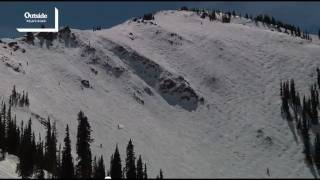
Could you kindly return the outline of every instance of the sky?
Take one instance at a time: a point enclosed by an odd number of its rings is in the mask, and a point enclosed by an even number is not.
[[[68,2],[9,2],[0,2],[0,38],[8,37],[11,38],[21,36],[25,34],[17,32],[16,28],[35,26],[39,27],[41,24],[25,23],[24,12],[36,13],[43,12],[48,14],[48,22],[44,25],[47,27],[53,27],[54,23],[53,19],[55,6],[59,9],[59,26],[64,26],[68,25],[72,28],[81,29],[92,29],[93,26],[100,26],[103,28],[108,28],[121,23],[132,17],[139,17],[146,13],[155,12],[162,10],[173,10],[185,6],[192,8],[199,8],[212,9],[226,11],[230,11],[234,10],[243,14],[247,13],[252,15],[263,14],[268,14],[286,23],[297,25],[310,32],[317,33],[320,28],[320,2],[295,2],[277,1],[278,2],[249,1],[230,2],[218,1],[214,2],[202,1],[185,2],[181,1],[153,1],[149,2],[145,1],[128,2],[88,2],[81,1],[79,2],[72,1]]]

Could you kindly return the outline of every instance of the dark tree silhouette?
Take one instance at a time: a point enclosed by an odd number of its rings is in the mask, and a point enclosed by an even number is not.
[[[71,142],[69,132],[69,128],[67,124],[66,130],[66,134],[64,140],[64,147],[62,152],[62,156],[61,173],[61,178],[74,178],[74,165],[72,156],[71,151]]]
[[[130,139],[128,144],[127,147],[126,155],[127,153],[126,162],[126,178],[133,179],[137,178],[136,177],[136,170],[135,159],[134,146],[131,139]]]
[[[77,140],[76,149],[78,157],[77,156],[78,163],[76,166],[76,176],[79,178],[90,178],[92,173],[92,158],[90,144],[93,140],[91,138],[91,128],[89,124],[88,119],[81,110],[78,114],[78,119],[79,125],[78,123]]]
[[[118,145],[116,145],[116,148],[114,153],[111,157],[110,170],[110,174],[112,179],[121,179],[122,177],[122,170],[121,159],[120,154],[118,149]]]

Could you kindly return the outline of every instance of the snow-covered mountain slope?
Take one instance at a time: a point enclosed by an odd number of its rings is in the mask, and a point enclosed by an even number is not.
[[[16,172],[16,166],[19,160],[18,157],[11,155],[7,155],[6,158],[0,161],[0,177],[3,178],[19,178],[19,177]]]
[[[75,47],[65,47],[65,43],[55,40],[50,48],[40,47],[37,40],[34,46],[17,39],[2,39],[5,43],[0,43],[0,97],[8,99],[14,83],[19,91],[29,91],[30,107],[14,109],[18,120],[33,118],[33,127],[44,136],[44,127],[36,117],[49,117],[56,122],[60,143],[63,140],[66,123],[70,128],[75,156],[75,139],[77,124],[77,114],[81,109],[87,115],[91,124],[93,138],[92,149],[95,155],[104,155],[107,163],[118,142],[122,160],[125,156],[125,148],[129,139],[133,139],[137,156],[141,154],[147,162],[150,176],[155,177],[161,167],[165,177],[193,178],[198,177],[206,178],[213,177],[268,177],[265,170],[269,167],[271,177],[314,177],[303,161],[302,142],[296,143],[286,121],[280,118],[279,80],[294,78],[298,87],[306,87],[301,91],[307,91],[309,86],[305,82],[313,82],[315,78],[315,68],[319,66],[320,44],[317,39],[312,42],[271,30],[261,26],[257,27],[247,19],[234,18],[228,24],[201,18],[193,12],[183,11],[160,11],[155,16],[155,20],[145,22],[129,20],[115,27],[99,31],[83,30],[72,30],[79,44]],[[17,40],[19,49],[15,51],[7,43]],[[87,79],[91,87],[87,88],[80,82]]]

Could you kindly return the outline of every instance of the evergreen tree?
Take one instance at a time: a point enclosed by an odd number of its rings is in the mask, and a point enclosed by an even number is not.
[[[31,119],[30,119],[26,128],[24,131],[23,137],[22,140],[20,147],[19,154],[19,162],[17,165],[17,173],[23,178],[27,178],[31,176],[33,174],[34,160],[33,153],[34,155],[32,144],[32,140],[31,123]]]
[[[77,140],[76,149],[78,157],[77,156],[78,163],[76,167],[76,174],[78,178],[90,178],[92,173],[92,158],[90,144],[92,142],[91,135],[91,128],[90,126],[87,118],[81,110],[78,114],[78,119],[79,125],[78,123]]]
[[[292,103],[294,104],[295,102],[294,101],[296,93],[295,88],[295,84],[293,79],[291,79],[290,84],[290,98]]]
[[[66,135],[64,139],[64,147],[62,153],[62,157],[61,174],[61,178],[74,178],[74,167],[73,160],[71,152],[71,142],[69,132],[69,128],[67,124],[66,131]]]
[[[7,122],[8,127],[7,128],[6,146],[8,153],[16,155],[17,153],[19,140],[19,136],[17,132],[16,118],[15,116],[14,120],[11,120]],[[10,107],[8,110],[8,119],[11,118],[11,111],[10,113],[11,109]]]
[[[314,161],[317,168],[320,169],[320,137],[318,133],[315,138],[314,146],[315,150]]]
[[[310,162],[311,162],[311,158],[310,143],[310,137],[309,130],[310,126],[309,122],[307,118],[308,107],[307,103],[308,104],[305,100],[305,97],[304,99],[302,115],[302,123],[301,132],[303,140],[304,146],[304,153],[307,161]]]
[[[317,70],[317,79],[318,87],[320,90],[320,70],[317,66],[316,72]]]
[[[299,26],[297,29],[297,36],[300,37],[301,37],[301,32]]]
[[[163,179],[163,172],[161,168],[160,170],[159,179]]]
[[[147,168],[146,164],[145,162],[144,166],[143,179],[148,179]]]
[[[1,114],[2,118],[3,132],[3,146],[2,148],[3,152],[7,152],[8,151],[7,144],[7,119],[8,117],[6,113],[7,113],[6,108],[6,103],[3,103]]]
[[[95,180],[96,179],[98,178],[95,176],[97,176],[96,172],[98,171],[98,167],[96,157],[95,155],[92,162],[92,170],[93,168],[92,172],[92,176]]]
[[[51,159],[51,153],[52,155],[51,148],[52,141],[51,138],[51,125],[50,118],[48,117],[46,125],[47,133],[46,131],[45,144],[45,169],[48,171],[52,171],[52,166],[51,168],[50,162],[52,162]]]
[[[22,107],[23,107],[25,102],[24,103],[25,97],[24,90],[23,93],[22,97],[19,101],[19,106]]]
[[[105,170],[105,166],[104,161],[102,156],[101,156],[98,162],[98,177],[105,178],[106,175]]]
[[[274,25],[276,24],[275,18],[273,17],[271,17],[271,24]]]
[[[133,179],[137,178],[136,177],[136,170],[135,161],[134,144],[133,146],[132,141],[130,138],[128,145],[127,144],[127,148],[126,155],[127,153],[126,162],[126,178]]]
[[[28,95],[28,92],[26,92],[25,100],[25,104],[28,108],[30,104],[30,103]]]
[[[12,98],[11,97],[13,105],[16,106],[17,104],[17,99],[18,101],[17,96],[17,94],[15,85],[14,84],[11,96]]]
[[[5,158],[5,153],[4,149],[5,145],[5,128],[4,119],[1,115],[0,113],[0,146],[2,153],[2,159]]]
[[[39,170],[43,170],[44,166],[44,156],[43,147],[43,143],[41,139],[40,132],[39,134],[39,141],[37,142],[36,149],[36,163],[35,163],[37,168],[37,172]]]
[[[52,172],[51,170],[53,177],[58,177],[58,166],[57,149],[57,138],[56,125],[54,121],[52,128],[51,137],[51,142],[50,149],[51,155],[50,155],[51,160],[50,164],[51,162]]]
[[[232,14],[232,16],[235,17],[236,15],[235,11],[233,9]]]
[[[231,16],[227,14],[223,14],[222,17],[222,22],[225,23],[230,23],[231,20]]]
[[[216,16],[216,15],[215,11],[212,11],[209,15],[209,20],[212,21],[217,19]]]
[[[118,149],[118,145],[116,145],[116,149],[115,150],[114,155],[111,156],[110,171],[110,175],[112,179],[121,179],[122,177],[122,170],[121,159],[120,154]]]
[[[59,147],[57,159],[57,170],[56,175],[57,177],[61,177],[61,173],[62,159],[61,144],[59,144]]]
[[[136,165],[137,169],[137,179],[143,179],[144,175],[143,169],[143,165],[141,157],[141,156],[140,154],[137,162],[137,167]]]
[[[53,177],[56,177],[57,175],[57,153],[56,155],[57,149],[56,145],[57,141],[56,136],[55,122],[51,128],[51,124],[49,116],[46,124],[47,128],[45,147],[45,169],[50,172],[51,172]]]
[[[92,176],[96,179],[104,179],[105,177],[105,167],[102,155],[98,160],[97,164],[95,159],[94,162],[95,162],[94,165],[94,176]]]
[[[316,89],[316,86],[312,86],[311,89],[311,115],[310,113],[312,123],[315,125],[319,124],[318,123],[318,116],[317,107],[317,103],[318,99],[317,101],[318,96],[317,93],[318,93]]]
[[[27,32],[26,35],[26,40],[29,44],[30,43],[34,45],[34,36],[32,32]]]

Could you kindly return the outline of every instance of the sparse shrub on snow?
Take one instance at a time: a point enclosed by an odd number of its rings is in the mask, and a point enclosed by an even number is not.
[[[181,10],[188,11],[189,10],[187,6],[183,6],[179,9]]]
[[[154,17],[152,13],[147,13],[149,14],[144,14],[143,19],[144,20],[154,20]]]
[[[222,17],[222,22],[225,23],[230,23],[231,18],[232,17],[226,14],[223,14]]]

